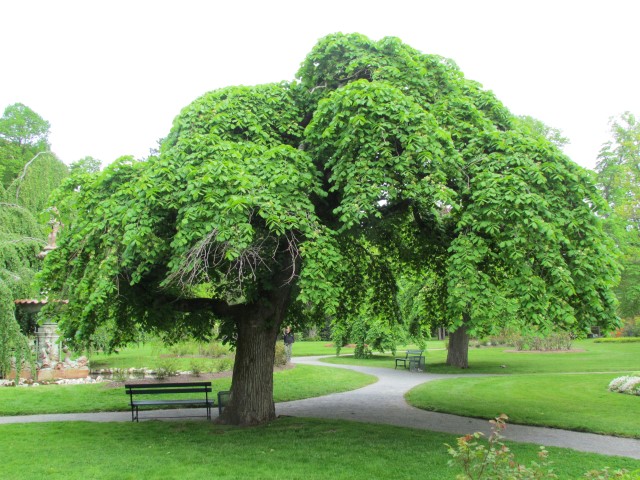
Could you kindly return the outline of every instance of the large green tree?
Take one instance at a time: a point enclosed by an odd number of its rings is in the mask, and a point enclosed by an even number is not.
[[[375,42],[363,36],[335,34],[321,40],[302,64],[297,82],[226,88],[205,94],[180,112],[158,155],[141,162],[124,157],[97,174],[72,175],[55,200],[66,224],[59,248],[47,256],[44,279],[53,290],[71,301],[62,325],[68,337],[83,343],[100,324],[114,322],[114,342],[127,342],[141,329],[206,336],[214,322],[220,321],[222,336],[237,345],[231,398],[221,420],[238,424],[256,424],[273,419],[272,374],[275,341],[287,316],[298,319],[353,318],[364,313],[393,322],[398,318],[396,277],[400,273],[440,277],[437,322],[445,319],[453,335],[451,364],[467,366],[465,336],[500,322],[570,326],[612,322],[615,318],[610,288],[616,269],[596,214],[602,202],[585,172],[560,153],[544,136],[523,129],[493,95],[465,78],[452,61],[416,51],[394,37]]]
[[[620,314],[625,317],[632,317],[640,315],[640,123],[632,113],[627,112],[611,120],[611,140],[602,145],[596,168],[598,175],[598,181],[605,199],[611,207],[605,227],[619,247],[622,254],[621,260],[623,270],[620,283],[616,290],[620,305]]]

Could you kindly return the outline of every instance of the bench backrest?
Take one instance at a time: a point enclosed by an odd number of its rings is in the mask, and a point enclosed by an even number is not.
[[[423,351],[421,350],[408,350],[406,351],[406,355],[407,359],[409,356],[417,356],[421,357],[423,353]]]
[[[140,384],[125,384],[126,394],[132,395],[135,394],[156,394],[179,393],[212,393],[211,382],[188,382],[186,383]]]

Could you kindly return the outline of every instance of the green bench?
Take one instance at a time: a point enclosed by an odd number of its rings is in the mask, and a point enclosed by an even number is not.
[[[132,421],[139,422],[139,411],[140,407],[180,406],[187,407],[200,407],[205,408],[207,419],[211,420],[211,409],[214,405],[214,400],[209,398],[209,395],[212,391],[211,382],[190,382],[182,383],[125,384],[125,388],[126,394],[130,396],[130,403],[132,414]],[[174,399],[169,398],[153,399],[137,399],[133,396],[143,395],[147,396],[152,395],[166,395],[169,394],[201,394],[200,398],[186,398]]]
[[[405,369],[407,368],[411,371],[420,371],[424,370],[425,364],[425,358],[422,350],[407,350],[405,357],[395,357],[395,370],[401,364]]]

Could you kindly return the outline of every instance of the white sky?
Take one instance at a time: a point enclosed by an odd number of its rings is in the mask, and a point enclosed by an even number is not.
[[[51,148],[66,164],[90,154],[106,163],[128,153],[143,158],[169,131],[172,121],[181,109],[204,92],[229,85],[247,85],[292,79],[303,59],[319,38],[333,32],[358,32],[375,39],[395,35],[417,50],[453,58],[468,78],[478,81],[491,91],[516,115],[531,115],[560,130],[572,141],[565,151],[577,163],[593,169],[600,146],[609,138],[608,118],[628,110],[640,116],[639,47],[640,0],[539,0],[535,1],[463,0],[373,0],[267,1],[237,0],[230,2],[183,0],[178,1],[114,0],[6,0],[0,4],[0,43],[3,47],[0,62],[0,111],[14,102],[24,103],[51,123]]]

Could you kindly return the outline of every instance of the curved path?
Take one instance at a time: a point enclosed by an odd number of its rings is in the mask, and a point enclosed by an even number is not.
[[[376,376],[379,380],[375,383],[357,390],[301,400],[276,404],[276,414],[282,415],[337,419],[394,425],[462,435],[479,431],[489,434],[488,421],[421,410],[407,404],[404,398],[406,392],[417,385],[438,379],[455,377],[455,375],[440,375],[425,373],[415,373],[402,370],[331,364],[320,362],[320,357],[294,357],[294,363],[339,368],[345,368]],[[509,440],[548,446],[564,447],[582,451],[640,459],[640,440],[547,428],[516,425],[510,424],[503,434]],[[0,417],[0,424],[66,421],[131,422],[131,412],[103,412],[96,413],[58,414]],[[188,409],[178,410],[161,410],[149,412],[149,416],[155,418],[186,418],[193,412]],[[212,413],[217,416],[217,408]]]
[[[379,381],[373,384],[357,390],[308,399],[276,404],[276,412],[281,415],[303,416],[333,419],[341,419],[394,425],[462,435],[479,431],[488,435],[490,430],[489,421],[427,411],[410,406],[404,399],[404,394],[413,387],[426,382],[444,378],[452,378],[457,375],[441,375],[425,373],[417,373],[400,370],[331,364],[320,362],[320,357],[294,357],[294,363],[351,369],[378,377]],[[509,440],[548,446],[565,447],[581,451],[612,455],[623,456],[640,459],[640,440],[547,428],[509,424],[503,435]],[[470,377],[466,374],[458,376]]]

